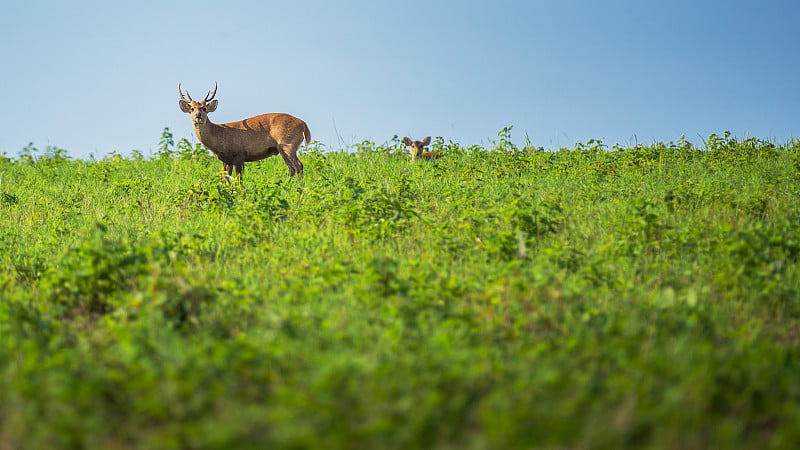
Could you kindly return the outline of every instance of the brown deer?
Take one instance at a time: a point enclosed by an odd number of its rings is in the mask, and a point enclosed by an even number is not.
[[[179,105],[181,110],[190,115],[195,134],[201,143],[210,149],[223,164],[223,168],[231,177],[235,168],[237,176],[242,177],[245,162],[257,161],[272,156],[280,154],[288,167],[290,176],[297,174],[302,178],[303,172],[303,165],[297,157],[297,152],[304,139],[308,146],[311,138],[309,128],[303,120],[285,113],[271,113],[260,115],[239,121],[222,124],[215,124],[209,120],[208,113],[216,111],[218,100],[214,99],[217,89],[216,81],[213,94],[210,90],[202,101],[193,101],[187,89],[185,98],[179,83]]]
[[[404,145],[409,147],[412,163],[418,157],[425,160],[437,159],[441,157],[441,154],[437,152],[423,152],[424,148],[430,144],[431,139],[430,135],[421,141],[413,141],[408,137],[404,137],[402,141]]]

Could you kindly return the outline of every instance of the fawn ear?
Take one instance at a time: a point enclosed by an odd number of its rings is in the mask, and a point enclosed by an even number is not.
[[[412,140],[408,137],[404,137],[402,140],[403,144],[407,146],[411,146],[412,144]]]
[[[429,136],[427,137],[420,142],[422,142],[422,146],[426,146],[430,144],[431,140],[431,137]]]
[[[219,102],[215,99],[214,99],[206,105],[207,111],[208,112],[213,112],[216,110],[218,103]]]
[[[188,101],[186,100],[179,100],[179,104],[180,108],[183,112],[188,113],[191,111],[191,107]]]

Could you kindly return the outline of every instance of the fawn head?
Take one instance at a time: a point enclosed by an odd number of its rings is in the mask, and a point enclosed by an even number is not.
[[[431,139],[430,135],[424,139],[420,141],[413,141],[408,137],[404,137],[402,141],[404,145],[408,146],[411,154],[412,161],[417,157],[422,155],[424,148],[430,144]]]

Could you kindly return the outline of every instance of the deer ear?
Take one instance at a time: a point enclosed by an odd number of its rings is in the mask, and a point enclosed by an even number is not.
[[[208,103],[206,106],[208,112],[213,112],[216,110],[218,103],[219,102],[215,99]]]
[[[189,102],[185,100],[179,100],[179,105],[181,110],[186,113],[190,113],[191,109]]]
[[[408,137],[404,137],[402,140],[403,144],[407,146],[411,146],[412,144],[412,142],[410,138]]]
[[[431,137],[429,136],[427,137],[421,141],[423,146],[425,146],[429,145],[431,141]]]

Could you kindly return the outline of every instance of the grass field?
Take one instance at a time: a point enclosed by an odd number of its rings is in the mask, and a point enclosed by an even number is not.
[[[242,183],[220,180],[221,164],[202,148],[182,139],[176,146],[167,129],[158,154],[76,161],[56,147],[0,159],[0,448],[210,449],[279,448],[580,448],[733,449],[797,448],[800,436],[800,141],[781,144],[714,134],[698,145],[686,141],[608,148],[597,140],[556,151],[514,147],[505,128],[494,145],[465,147],[436,138],[431,147],[445,155],[439,161],[411,163],[397,138],[383,144],[364,142],[347,151],[313,145],[300,154],[306,177],[291,180],[280,157],[247,164]]]

